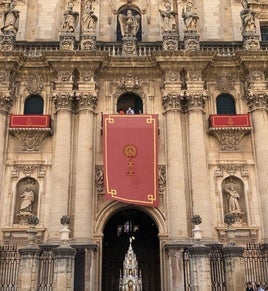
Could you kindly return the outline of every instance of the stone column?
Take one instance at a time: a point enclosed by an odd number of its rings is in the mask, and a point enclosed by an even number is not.
[[[229,290],[239,290],[244,286],[246,281],[245,274],[245,264],[243,256],[244,249],[242,247],[236,246],[226,246],[222,248],[224,253],[225,259],[226,281],[226,289]]]
[[[20,257],[19,275],[18,282],[18,289],[21,291],[33,291],[38,290],[39,261],[40,257],[40,252],[41,252],[38,248],[32,247],[28,247],[30,248],[19,249]]]
[[[68,214],[69,211],[68,206],[69,206],[71,165],[71,146],[72,142],[71,138],[72,122],[72,105],[73,99],[72,84],[69,80],[71,79],[71,72],[59,72],[61,81],[56,82],[56,90],[53,95],[53,99],[56,109],[55,132],[54,136],[55,140],[54,145],[54,150],[52,174],[53,174],[52,183],[51,206],[49,233],[49,240],[58,240],[59,230],[61,229],[60,222],[60,218],[64,215]]]
[[[98,290],[98,282],[101,282],[97,279],[99,279],[96,275],[98,272],[96,266],[96,254],[97,246],[95,245],[87,245],[85,249],[85,291]]]
[[[165,117],[166,140],[167,152],[167,190],[166,197],[167,195],[168,223],[169,236],[171,240],[181,238],[179,239],[187,238],[187,216],[185,190],[185,174],[184,161],[185,159],[183,149],[183,141],[184,139],[182,131],[181,110],[181,84],[177,81],[165,81],[165,88],[162,92],[162,101]],[[173,74],[178,76],[178,71]]]
[[[97,103],[97,92],[95,88],[95,82],[92,80],[83,84],[79,84],[79,90],[77,93],[76,99],[78,103],[78,120],[77,151],[76,174],[76,186],[75,203],[74,226],[74,238],[76,242],[83,243],[89,243],[93,232],[93,217],[94,195],[94,137],[95,133],[94,118],[95,110]]]
[[[188,90],[184,92],[187,102],[189,130],[189,154],[190,160],[191,184],[193,207],[193,215],[200,215],[203,221],[202,227],[204,236],[204,238],[212,238],[212,225],[211,204],[209,194],[210,193],[208,179],[208,172],[206,155],[205,136],[206,132],[204,128],[203,110],[208,96],[207,95],[203,88],[203,83],[201,79],[201,70],[196,69],[194,72],[188,72],[188,83],[187,81]]]
[[[189,250],[191,258],[191,290],[196,291],[207,291],[211,290],[211,279],[210,264],[209,253],[210,249],[207,246],[199,244],[194,244]],[[229,289],[232,290],[237,290],[235,289]]]
[[[268,181],[267,177],[268,171],[268,156],[267,145],[264,141],[268,140],[268,117],[267,110],[268,98],[267,83],[264,78],[264,72],[251,69],[249,79],[250,77],[250,88],[246,91],[246,95],[247,103],[251,112],[252,123],[253,127],[253,135],[255,148],[256,162],[258,181],[260,201],[261,213],[262,220],[263,226],[263,238],[265,242],[268,242],[268,213],[267,209],[268,201]]]
[[[170,243],[172,244],[166,244],[165,247],[166,252],[167,256],[167,260],[166,260],[168,264],[167,269],[166,283],[164,286],[164,290],[175,291],[183,291],[185,290],[184,273],[184,260],[183,256],[184,248],[187,247],[185,244],[178,244],[174,243],[174,244]]]
[[[55,249],[54,250],[54,277],[53,290],[62,291],[72,291],[74,287],[74,270],[75,256],[76,250],[68,245],[66,244],[67,245],[62,245]]]
[[[0,71],[1,82],[0,83],[0,166],[0,188],[1,190],[4,165],[5,148],[6,144],[7,127],[8,121],[8,114],[10,109],[13,105],[13,102],[14,98],[13,94],[9,89],[10,84],[9,79],[9,75],[11,74],[7,71]]]

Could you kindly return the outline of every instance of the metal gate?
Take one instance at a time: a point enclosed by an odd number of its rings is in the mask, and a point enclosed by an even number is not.
[[[257,283],[257,282],[264,286],[268,285],[268,258],[265,252],[265,249],[263,245],[259,244],[248,244],[245,249],[244,252],[245,268],[246,278],[246,282],[250,282]]]
[[[3,246],[0,246],[0,290],[3,291],[13,291],[17,290],[18,279],[19,263],[20,258],[18,253],[17,246],[12,244],[7,244]]]

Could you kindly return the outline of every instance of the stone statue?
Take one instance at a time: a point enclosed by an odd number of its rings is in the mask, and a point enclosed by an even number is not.
[[[68,3],[68,8],[64,13],[64,19],[62,25],[62,31],[69,32],[74,32],[76,27],[78,23],[79,17],[79,13],[74,11],[73,12],[73,8],[74,4],[71,2]]]
[[[131,10],[127,10],[127,15],[121,14],[119,14],[118,18],[119,20],[121,32],[124,38],[125,37],[136,37],[136,35],[139,29],[140,15],[136,15],[134,16]]]
[[[16,1],[12,1],[9,5],[8,9],[4,12],[4,25],[1,29],[3,33],[12,33],[16,34],[17,30],[18,32],[19,20],[19,11],[14,9],[17,4]]]
[[[226,188],[225,190],[228,196],[228,209],[230,213],[235,212],[241,212],[241,209],[239,204],[239,200],[240,196],[238,192],[235,189],[234,184],[229,184]]]
[[[34,201],[34,194],[32,190],[28,187],[26,189],[20,196],[22,199],[20,207],[20,212],[32,212],[32,204]]]
[[[190,1],[188,1],[186,5],[187,6],[183,8],[182,13],[182,17],[185,25],[185,29],[188,30],[196,30],[197,22],[199,18],[197,14],[198,13],[192,12],[193,3]]]
[[[242,33],[256,33],[255,13],[256,14],[257,13],[251,10],[247,1],[248,0],[242,0],[241,3],[244,9],[240,12],[240,16],[242,21]]]
[[[166,2],[165,5],[165,10],[159,10],[160,14],[160,15],[162,18],[163,25],[162,26],[164,32],[169,31],[175,31],[176,29],[176,25],[175,18],[177,14],[172,8],[170,3],[168,2]]]
[[[93,6],[92,8],[92,3],[91,1],[87,1],[85,5],[85,10],[82,19],[82,30],[83,32],[87,32],[94,33],[96,29],[96,24],[98,20],[98,18],[94,13]]]

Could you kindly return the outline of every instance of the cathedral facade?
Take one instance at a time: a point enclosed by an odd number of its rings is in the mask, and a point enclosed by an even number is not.
[[[119,290],[119,282],[127,290],[175,291],[180,290],[214,290],[215,280],[212,270],[212,249],[220,248],[226,265],[222,270],[225,279],[220,283],[228,290],[242,290],[247,280],[268,284],[267,270],[261,277],[249,277],[244,267],[246,245],[250,243],[261,244],[267,269],[268,217],[268,114],[268,87],[268,0],[215,0],[211,1],[171,0],[0,0],[1,27],[0,48],[0,243],[17,245],[20,256],[16,284],[19,290]],[[42,282],[45,250],[51,254],[53,267],[49,282]],[[128,249],[134,252],[137,271],[128,267],[129,274],[120,274]],[[4,268],[0,258],[0,275]],[[3,278],[0,286],[7,286]],[[139,287],[133,285],[137,280]]]

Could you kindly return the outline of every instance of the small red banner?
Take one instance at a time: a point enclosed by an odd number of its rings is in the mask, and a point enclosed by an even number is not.
[[[211,115],[209,119],[210,126],[211,128],[218,127],[250,127],[250,118],[248,114],[238,114],[236,115]]]
[[[104,172],[106,195],[107,198],[121,201],[126,203],[144,205],[158,207],[158,164],[157,160],[158,152],[157,146],[158,134],[158,115],[117,115],[103,115],[103,145],[104,167]]]
[[[10,115],[10,128],[50,128],[50,116],[48,115]]]

